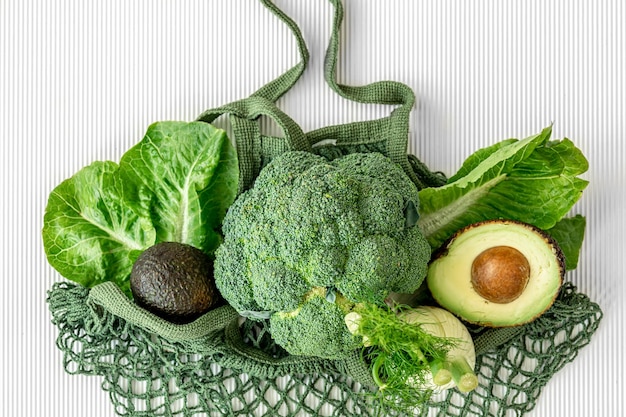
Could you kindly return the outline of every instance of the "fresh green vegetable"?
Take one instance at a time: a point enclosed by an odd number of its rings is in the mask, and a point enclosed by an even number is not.
[[[588,169],[588,163],[581,151],[569,140],[549,141],[552,127],[548,127],[538,134],[523,140],[507,140],[477,151],[466,160],[459,171],[443,187],[422,189],[419,194],[421,203],[418,223],[433,248],[437,248],[456,231],[470,224],[485,220],[501,218],[525,222],[545,230],[553,228],[568,212],[581,195],[588,182],[578,177]],[[582,234],[570,237],[570,243],[582,244]]]
[[[63,182],[50,194],[44,217],[43,238],[44,247],[49,263],[66,278],[89,287],[105,280],[113,281],[129,294],[130,290],[127,278],[130,274],[133,262],[142,250],[150,246],[156,238],[156,232],[149,217],[134,211],[126,204],[123,195],[123,183],[117,174],[118,164],[109,161],[103,162],[97,161],[82,169],[71,178]]]
[[[278,311],[270,316],[270,328],[273,339],[287,350],[293,354],[322,357],[341,358],[356,350],[361,346],[357,338],[353,337],[346,329],[343,318],[354,307],[354,303],[349,301],[339,294],[335,294],[335,301],[331,302],[327,296],[327,290],[322,287],[315,287],[304,296],[301,303],[294,309],[290,311]]]
[[[415,223],[419,201],[417,189],[400,167],[379,153],[354,154],[329,162],[324,158],[307,152],[286,152],[275,158],[261,172],[252,188],[239,196],[226,215],[223,226],[225,240],[216,252],[215,279],[222,296],[243,315],[255,319],[270,318],[270,331],[275,341],[292,354],[336,358],[347,357],[361,344],[345,327],[344,317],[355,305],[366,303],[383,305],[388,292],[414,292],[424,280],[431,249]]]
[[[417,390],[433,389],[439,391],[457,386],[463,392],[472,391],[477,385],[477,378],[473,371],[476,361],[473,339],[467,329],[453,314],[439,307],[423,306],[412,308],[401,306],[394,307],[397,312],[370,306],[356,309],[345,316],[346,325],[351,333],[362,338],[364,346],[376,346],[370,352],[370,358],[377,366],[374,378],[382,389],[405,389],[412,386],[413,396]],[[412,366],[401,366],[393,362],[399,358]],[[397,351],[405,357],[396,356]],[[396,315],[402,320],[396,321]]]
[[[119,163],[98,161],[84,168],[55,188],[50,195],[44,216],[43,239],[44,247],[49,263],[66,278],[89,287],[106,280],[115,281],[130,297],[129,278],[133,264],[141,252],[157,242],[174,241],[191,245],[211,255],[221,241],[220,224],[227,209],[234,199],[237,191],[238,169],[236,153],[224,132],[206,123],[190,122],[157,122],[149,127],[143,140],[124,154]]]
[[[239,171],[235,149],[224,131],[202,122],[161,122],[150,125],[143,140],[125,153],[121,158],[119,176],[124,182],[125,202],[136,211],[149,216],[155,228],[157,242],[173,241],[188,244],[210,254],[221,242],[220,228],[223,217],[236,195]]]
[[[431,306],[421,306],[416,308],[404,310],[400,315],[401,319],[408,323],[421,326],[422,330],[434,336],[453,341],[453,345],[447,352],[443,361],[430,363],[432,379],[430,386],[439,391],[456,387],[462,392],[469,392],[476,388],[478,384],[477,376],[474,372],[476,357],[473,340],[469,332],[462,322],[447,310]]]
[[[474,369],[476,358],[473,341],[466,327],[452,314],[438,307],[422,306],[415,308],[396,306],[392,310],[369,305],[359,307],[345,316],[346,326],[352,334],[361,338],[367,358],[372,364],[372,375],[379,387],[377,396],[383,403],[389,402],[396,408],[411,412],[430,397],[431,393],[456,387],[463,392],[468,392],[476,388],[478,382]]]
[[[581,215],[561,219],[555,226],[545,231],[555,239],[564,255],[565,261],[565,266],[566,270],[572,270],[576,269],[578,263],[580,251],[584,237],[586,224],[586,219]]]

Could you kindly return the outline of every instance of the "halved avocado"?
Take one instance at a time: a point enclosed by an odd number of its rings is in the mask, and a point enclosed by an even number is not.
[[[456,232],[433,257],[427,276],[427,284],[435,300],[443,307],[468,322],[491,327],[504,327],[525,324],[537,318],[553,304],[563,280],[565,269],[564,256],[556,241],[543,231],[529,224],[508,220],[491,220],[473,224]]]

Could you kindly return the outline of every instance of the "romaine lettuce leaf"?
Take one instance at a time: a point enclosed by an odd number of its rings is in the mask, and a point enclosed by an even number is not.
[[[566,263],[566,270],[573,270],[577,268],[580,250],[584,239],[586,220],[581,214],[575,216],[561,219],[555,226],[546,231],[550,236],[556,240],[564,255]]]
[[[131,210],[124,199],[120,180],[117,175],[118,165],[110,161],[97,161],[79,171],[72,177],[64,181],[53,190],[49,197],[44,217],[43,236],[44,248],[49,262],[61,275],[86,287],[90,287],[106,280],[115,281],[126,293],[130,290],[127,278],[130,274],[133,262],[142,250],[152,245],[155,241],[156,232],[149,218]]]
[[[142,251],[160,241],[175,241],[192,245],[211,255],[221,241],[220,227],[225,212],[236,196],[239,170],[235,149],[223,131],[203,122],[159,122],[150,126],[142,140],[122,156],[119,165],[111,161],[98,161],[84,168],[55,188],[50,195],[44,216],[43,239],[44,249],[49,262],[59,273],[68,279],[89,287],[106,280],[114,281],[130,296],[130,291],[128,282],[133,263]]]
[[[478,221],[502,218],[522,221],[546,230],[555,226],[579,199],[588,181],[577,177],[588,169],[588,162],[582,153],[570,140],[550,141],[551,126],[538,134],[522,140],[511,139],[478,151],[467,159],[458,172],[449,179],[445,186],[434,188],[425,188],[420,191],[420,217],[418,223],[433,248],[437,248],[457,230]]]
[[[125,183],[125,197],[135,210],[150,217],[157,233],[157,242],[172,241],[189,244],[210,254],[216,249],[220,242],[219,228],[227,209],[237,194],[238,168],[236,153],[224,131],[202,122],[161,122],[150,125],[143,140],[125,153],[121,158],[119,175]]]

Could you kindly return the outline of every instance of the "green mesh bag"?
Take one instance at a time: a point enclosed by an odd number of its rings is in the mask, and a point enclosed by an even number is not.
[[[116,413],[122,416],[307,416],[356,416],[401,415],[396,411],[382,408],[372,395],[376,389],[369,367],[358,351],[343,361],[289,355],[272,341],[265,323],[243,320],[231,306],[222,305],[189,324],[172,324],[138,307],[114,283],[106,282],[89,289],[69,282],[53,284],[47,298],[54,325],[58,327],[57,347],[63,352],[63,366],[69,374],[100,375],[103,389],[108,392]],[[380,119],[325,127],[305,134],[295,122],[274,104],[293,85],[307,67],[308,53],[302,35],[293,21],[268,0],[262,3],[290,28],[298,42],[302,61],[248,98],[203,113],[197,120],[211,122],[221,115],[229,115],[240,163],[240,191],[249,188],[260,171],[273,157],[287,150],[303,150],[317,153],[331,159],[355,152],[381,152],[399,164],[419,188],[441,186],[447,180],[442,174],[432,172],[414,156],[407,154],[409,115],[414,102],[413,91],[403,84],[387,81],[356,87],[340,85],[335,80],[339,33],[343,10],[340,0],[330,0],[335,8],[334,24],[326,59],[325,79],[333,89],[346,98],[360,102],[392,104],[397,106],[389,116]],[[478,388],[467,395],[451,389],[435,396],[421,414],[441,416],[492,416],[521,415],[533,409],[543,387],[556,372],[575,358],[579,350],[589,342],[602,317],[600,307],[566,281],[552,307],[537,320],[524,326],[501,329],[472,328],[477,355]],[[258,123],[261,116],[269,117],[283,130],[283,138],[263,135]]]

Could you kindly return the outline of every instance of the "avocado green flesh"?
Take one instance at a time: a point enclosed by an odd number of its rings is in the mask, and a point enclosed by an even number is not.
[[[531,321],[540,315],[551,306],[561,285],[563,272],[559,249],[543,235],[527,225],[510,222],[490,222],[474,227],[470,227],[457,235],[448,243],[447,251],[431,263],[427,278],[428,286],[434,298],[440,305],[468,322],[495,327],[503,327],[523,324]],[[474,259],[485,250],[497,246],[510,246],[521,252],[530,264],[530,276],[526,287],[519,297],[507,303],[499,303],[491,302],[479,295],[474,289],[471,282],[471,270]]]

